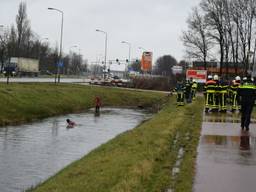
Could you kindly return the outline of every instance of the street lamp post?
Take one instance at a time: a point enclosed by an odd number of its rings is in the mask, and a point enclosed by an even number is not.
[[[128,60],[128,65],[131,61],[131,43],[124,41],[123,41],[120,43],[127,44],[129,47]]]
[[[128,60],[125,71],[126,71],[126,78],[128,75],[128,66],[131,62],[131,43],[130,43],[126,41],[123,41],[120,43],[127,44],[129,47]]]
[[[72,48],[77,48],[79,46],[76,45],[74,45],[70,47],[69,49],[70,53]]]
[[[104,65],[104,75],[103,73],[104,77],[104,82],[106,78],[106,73],[105,75],[106,71],[106,67],[107,59],[107,44],[108,36],[107,32],[97,29],[96,28],[96,32],[100,32],[105,34],[105,50]]]
[[[145,51],[146,51],[146,49],[142,47],[138,47],[138,49]]]
[[[64,16],[64,12],[58,9],[54,8],[50,8],[52,7],[48,8],[48,10],[53,10],[58,12],[61,13],[62,18],[61,23],[61,31],[60,44],[60,48],[59,59],[59,63],[57,65],[57,72],[55,76],[55,83],[57,83],[57,77],[58,79],[58,83],[60,83],[60,65],[62,61],[62,50],[63,34],[63,30]]]

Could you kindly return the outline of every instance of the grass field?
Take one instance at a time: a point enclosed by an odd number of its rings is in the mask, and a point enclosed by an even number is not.
[[[144,92],[123,90],[108,88],[96,87],[77,85],[72,85],[62,84],[58,85],[52,84],[30,84],[12,84],[8,85],[4,84],[0,84],[0,104],[1,108],[0,113],[0,126],[11,124],[17,124],[56,115],[84,111],[94,106],[94,100],[95,96],[100,96],[102,100],[103,106],[139,106],[150,107],[155,104],[161,103],[166,98],[164,93],[148,93]]]
[[[174,98],[171,98],[164,108],[149,121],[146,122],[131,131],[124,133],[93,151],[79,161],[75,162],[47,181],[31,191],[38,192],[132,192],[163,192],[170,188],[179,192],[183,191],[188,192],[192,191],[192,185],[194,173],[194,166],[202,119],[203,103],[203,99],[199,98],[195,103],[179,108],[175,106]],[[172,171],[178,159],[178,153],[181,149],[184,151],[179,166],[179,172],[172,174]],[[129,99],[126,92],[125,98]]]

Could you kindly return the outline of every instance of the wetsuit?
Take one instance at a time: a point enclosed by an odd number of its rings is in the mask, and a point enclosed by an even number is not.
[[[99,113],[100,111],[101,101],[99,97],[96,97],[95,102],[95,113]]]
[[[250,122],[251,116],[251,115],[253,108],[255,100],[256,91],[255,87],[252,82],[248,82],[243,85],[240,85],[237,91],[238,96],[242,97],[241,98],[241,127],[242,129],[246,128],[247,132],[249,129]]]

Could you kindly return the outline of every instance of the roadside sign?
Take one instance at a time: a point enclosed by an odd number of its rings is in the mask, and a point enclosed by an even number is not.
[[[205,70],[187,70],[186,75],[186,79],[188,80],[192,78],[194,80],[196,80],[196,82],[201,83],[205,83],[207,79],[207,71]]]
[[[152,71],[152,61],[153,53],[151,52],[143,52],[141,63],[141,70],[145,72],[149,72]]]
[[[173,66],[172,68],[172,72],[174,75],[181,74],[182,74],[183,70],[183,67],[181,66],[175,65],[177,66]]]
[[[63,61],[59,61],[61,62],[58,62],[57,66],[61,68],[65,66],[64,65]]]

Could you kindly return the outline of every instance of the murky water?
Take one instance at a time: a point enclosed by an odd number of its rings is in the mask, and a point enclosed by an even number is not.
[[[212,192],[221,191],[230,192],[253,191],[256,189],[256,184],[255,180],[256,176],[256,132],[255,119],[252,120],[252,124],[250,126],[250,133],[242,132],[240,126],[240,115],[238,114],[226,113],[228,114],[204,114],[204,121],[202,127],[200,143],[198,149],[198,153],[196,169],[196,177],[194,187],[194,192]]]
[[[75,114],[59,117],[46,119],[40,122],[18,126],[11,126],[3,128],[0,128],[0,192],[15,192],[22,191],[45,180],[72,162],[82,157],[87,153],[121,133],[131,129],[138,125],[142,121],[151,115],[140,110],[125,109],[107,108],[102,110],[100,117],[95,117],[93,111],[83,114]],[[66,119],[68,118],[74,121],[79,125],[71,129],[66,129]]]

